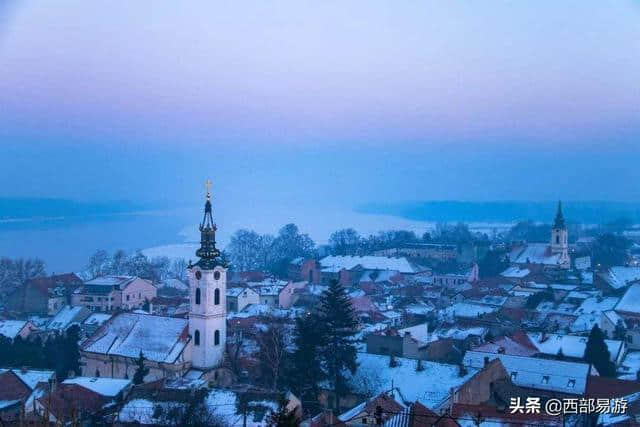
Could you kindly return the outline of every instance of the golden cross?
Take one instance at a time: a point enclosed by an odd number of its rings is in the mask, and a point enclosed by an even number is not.
[[[205,183],[205,185],[207,192],[207,198],[210,199],[210,191],[212,184],[212,183],[208,178]]]

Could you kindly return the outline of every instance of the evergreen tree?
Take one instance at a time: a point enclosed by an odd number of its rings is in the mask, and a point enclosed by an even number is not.
[[[295,427],[299,426],[299,421],[294,411],[289,411],[286,406],[286,399],[281,399],[277,413],[272,411],[267,420],[267,425],[270,427]]]
[[[615,377],[615,365],[610,360],[610,352],[605,342],[605,338],[603,333],[596,323],[592,329],[589,335],[586,346],[584,356],[585,361],[595,366],[600,375],[607,377]]]
[[[149,368],[145,367],[144,362],[145,361],[143,353],[141,351],[138,358],[136,362],[137,367],[133,379],[133,384],[138,385],[144,383],[144,378],[149,372]]]
[[[316,412],[317,404],[315,408],[313,402],[317,401],[319,391],[318,386],[319,382],[325,379],[326,376],[322,368],[322,363],[320,355],[320,350],[323,344],[323,336],[317,332],[320,330],[319,323],[319,318],[314,314],[309,315],[296,318],[296,321],[293,338],[293,342],[295,349],[289,356],[289,361],[286,365],[290,366],[290,370],[287,375],[289,386],[296,395],[300,397],[303,402],[310,402],[304,406],[311,412]]]
[[[66,378],[71,373],[79,375],[81,371],[80,366],[80,353],[79,349],[80,331],[79,327],[76,324],[67,329],[65,336],[61,340],[61,344],[63,348],[63,353],[61,365],[64,370],[63,375],[57,378]]]
[[[334,280],[330,284],[328,288],[321,297],[318,315],[324,342],[321,351],[321,360],[336,397],[335,402],[336,413],[339,409],[339,399],[347,390],[347,385],[344,376],[346,369],[353,373],[357,370],[356,349],[354,337],[356,333],[357,321],[353,307],[344,287]]]

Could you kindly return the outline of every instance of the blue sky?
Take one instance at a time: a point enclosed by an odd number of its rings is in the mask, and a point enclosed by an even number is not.
[[[635,201],[639,199],[640,109],[640,1],[494,1],[490,2],[388,1],[250,1],[246,2],[102,1],[64,0],[49,2],[11,0],[0,7],[0,181],[12,183],[0,189],[2,195],[48,196],[92,200],[99,198],[190,202],[200,197],[202,181],[209,176],[225,198],[241,204],[248,200],[265,205],[293,200],[311,205],[319,200],[347,205],[374,200],[462,199],[467,200],[542,199],[589,199]]]

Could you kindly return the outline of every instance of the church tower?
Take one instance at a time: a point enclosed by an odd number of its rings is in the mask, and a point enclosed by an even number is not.
[[[558,202],[557,212],[552,229],[551,236],[551,245],[550,245],[552,254],[556,254],[560,255],[558,263],[563,267],[567,269],[570,265],[570,262],[568,250],[568,232],[563,215],[561,202]]]
[[[222,361],[224,356],[226,343],[226,297],[227,269],[220,257],[220,251],[216,248],[215,235],[217,228],[213,221],[210,188],[210,182],[207,182],[207,192],[203,219],[199,228],[201,235],[200,247],[196,252],[196,256],[200,259],[193,265],[189,264],[188,275],[190,291],[189,330],[193,344],[192,349],[192,367],[204,369],[216,368]]]

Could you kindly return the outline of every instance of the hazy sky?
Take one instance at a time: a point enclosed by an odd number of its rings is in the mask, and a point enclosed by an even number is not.
[[[375,200],[460,199],[586,199],[638,201],[640,193],[640,1],[558,1],[282,1],[204,2],[75,0],[33,1],[0,0],[0,183],[0,195],[49,196],[56,197],[193,201],[200,196],[204,177],[214,180],[220,195],[255,210],[269,202],[293,200],[309,204],[320,201],[348,205]]]

